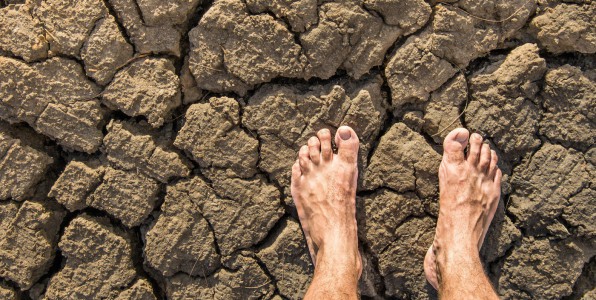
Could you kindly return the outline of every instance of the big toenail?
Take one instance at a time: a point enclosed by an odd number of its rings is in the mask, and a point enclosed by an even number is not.
[[[466,142],[468,138],[465,134],[461,133],[458,133],[455,138],[455,140],[461,143],[462,143]]]
[[[343,128],[341,129],[339,129],[339,133],[340,137],[342,140],[346,140],[350,139],[351,135],[351,134],[350,130]]]

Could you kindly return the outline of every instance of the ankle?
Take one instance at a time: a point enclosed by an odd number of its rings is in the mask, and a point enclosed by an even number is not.
[[[442,299],[498,299],[493,289],[489,280],[484,271],[478,252],[478,251],[465,254],[459,253],[444,254],[442,264],[437,259],[437,271],[439,290]]]
[[[355,276],[356,280],[358,280],[362,272],[362,263],[359,251],[357,247],[343,246],[341,247],[327,247],[319,248],[317,255],[315,272],[320,271],[327,273],[331,273],[339,275],[346,275]]]
[[[467,265],[480,263],[479,251],[475,244],[470,243],[468,244],[459,244],[451,245],[447,247],[443,247],[436,245],[433,248],[436,259],[437,267],[441,269],[446,268],[453,269],[458,269],[458,265]]]

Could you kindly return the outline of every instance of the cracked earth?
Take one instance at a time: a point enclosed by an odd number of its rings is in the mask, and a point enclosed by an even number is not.
[[[438,176],[442,139],[451,129],[462,126],[482,134],[501,157],[499,164],[505,175],[501,201],[481,252],[486,271],[502,299],[596,299],[596,2],[585,0],[270,0],[0,0],[0,299],[300,299],[309,285],[313,269],[289,190],[291,168],[299,148],[319,129],[351,125],[361,137],[357,213],[364,268],[359,290],[363,299],[435,299],[437,295],[423,277],[423,258],[433,238],[438,209]]]

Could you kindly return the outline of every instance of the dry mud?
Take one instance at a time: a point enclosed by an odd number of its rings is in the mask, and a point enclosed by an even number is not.
[[[423,277],[422,259],[433,237],[438,208],[437,170],[441,155],[441,140],[451,128],[462,126],[483,134],[499,154],[505,177],[502,200],[481,252],[489,276],[503,299],[596,299],[596,2],[588,0],[441,0],[170,0],[0,0],[0,299],[299,299],[310,282],[312,267],[289,191],[290,169],[299,147],[319,129],[353,125],[361,139],[358,218],[364,268],[359,290],[363,298],[430,299],[437,297]]]

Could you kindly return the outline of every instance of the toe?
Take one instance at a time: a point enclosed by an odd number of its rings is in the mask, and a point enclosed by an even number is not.
[[[491,150],[489,145],[485,143],[483,143],[481,147],[479,162],[479,167],[482,172],[488,173],[489,168],[491,161]]]
[[[493,187],[500,198],[501,186],[502,171],[497,167],[495,173],[495,175],[493,183],[494,186]]]
[[[305,145],[300,148],[299,153],[299,159],[298,157],[300,167],[303,174],[308,173],[309,170],[311,165],[311,162],[309,154],[309,150],[308,146]]]
[[[359,140],[354,130],[347,126],[342,126],[338,128],[335,136],[335,140],[338,150],[338,157],[349,163],[357,163],[358,150],[359,146]]]
[[[292,167],[291,180],[293,182],[299,178],[302,174],[301,168],[299,162],[298,158],[295,163],[294,163]]]
[[[447,163],[460,163],[465,161],[464,150],[467,145],[469,136],[469,130],[462,128],[458,128],[451,131],[445,138],[443,144],[444,152],[443,156]]]
[[[331,160],[333,156],[333,152],[331,144],[331,134],[329,130],[327,129],[322,129],[318,131],[317,136],[319,140],[320,144],[321,154],[321,158],[324,162],[325,161]]]
[[[488,173],[490,179],[494,179],[496,172],[498,168],[497,166],[498,160],[498,156],[494,150],[491,150],[491,160],[489,168]]]
[[[318,138],[313,136],[308,141],[309,155],[312,162],[317,165],[320,161],[321,157],[320,142]]]
[[[291,177],[291,181],[290,190],[295,202],[297,202],[297,192],[299,188],[299,181],[300,177],[302,174],[301,168],[299,164],[299,160],[297,159],[295,163],[293,164],[292,168]]]
[[[470,138],[469,144],[469,148],[467,160],[470,164],[477,165],[479,160],[480,155],[482,146],[482,136],[476,133],[473,133]]]
[[[499,195],[494,197],[495,198],[490,199],[489,208],[488,220],[488,224],[485,226],[487,227],[489,226],[496,212],[500,199],[500,192]]]
[[[488,200],[490,201],[489,206],[488,224],[486,226],[488,227],[494,216],[496,211],[499,204],[501,192],[501,184],[500,186],[502,174],[500,168],[496,167],[495,175],[495,179],[493,183],[493,190],[492,197]]]

